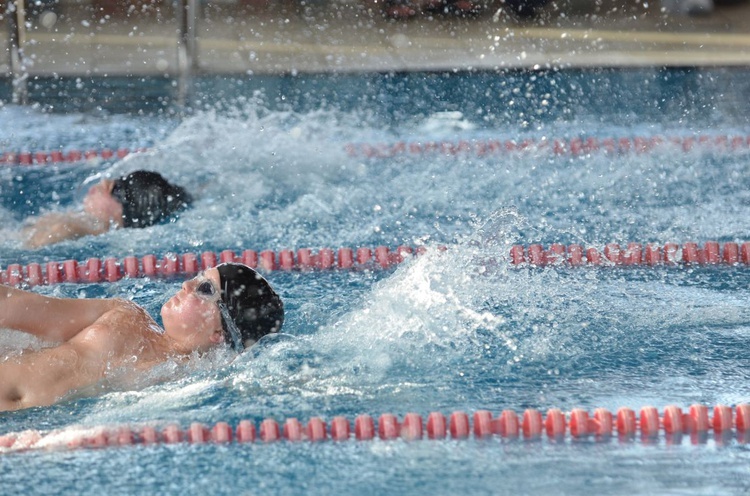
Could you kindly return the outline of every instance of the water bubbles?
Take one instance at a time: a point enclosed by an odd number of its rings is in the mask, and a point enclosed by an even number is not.
[[[52,29],[57,22],[58,18],[56,13],[52,11],[46,10],[40,14],[39,19],[40,24],[47,29]]]

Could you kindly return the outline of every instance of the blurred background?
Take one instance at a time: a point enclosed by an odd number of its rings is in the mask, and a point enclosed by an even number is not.
[[[176,78],[187,71],[195,73],[293,74],[303,72],[393,71],[562,67],[650,66],[745,65],[750,59],[750,2],[743,0],[667,0],[645,1],[623,0],[281,0],[176,0],[113,1],[109,0],[10,0],[0,30],[10,48],[0,60],[0,71],[18,82],[28,75],[162,75]]]

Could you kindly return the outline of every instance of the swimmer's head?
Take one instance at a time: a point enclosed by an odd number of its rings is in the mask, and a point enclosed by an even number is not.
[[[114,181],[111,195],[123,205],[123,227],[145,228],[158,223],[190,205],[192,201],[191,196],[182,187],[171,184],[158,173],[147,171],[136,171]]]
[[[225,341],[236,351],[241,352],[246,345],[256,341],[267,334],[277,332],[281,329],[284,321],[284,310],[283,303],[266,279],[248,266],[237,263],[224,263],[217,266],[221,282],[219,306],[220,307]]]

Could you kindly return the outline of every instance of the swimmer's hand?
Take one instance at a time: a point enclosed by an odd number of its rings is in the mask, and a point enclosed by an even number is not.
[[[95,235],[102,234],[109,230],[109,224],[104,223],[97,219],[82,212],[74,212],[60,213],[52,212],[39,217],[31,221],[30,225],[24,228],[22,232],[26,247],[33,249],[71,239],[76,239],[88,235]]]

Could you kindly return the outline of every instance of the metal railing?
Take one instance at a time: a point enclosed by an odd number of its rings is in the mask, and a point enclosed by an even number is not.
[[[12,83],[12,103],[24,105],[28,103],[29,61],[25,52],[28,38],[28,31],[31,25],[27,16],[27,5],[25,0],[7,0],[5,8],[5,15],[8,31],[9,70]],[[177,34],[175,46],[177,63],[176,68],[176,75],[178,91],[177,100],[178,105],[185,105],[190,97],[192,77],[197,66],[196,43],[196,17],[199,11],[199,0],[176,0],[175,11],[177,22]]]

